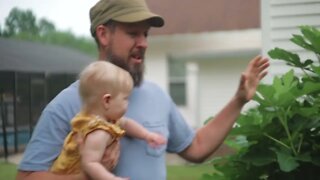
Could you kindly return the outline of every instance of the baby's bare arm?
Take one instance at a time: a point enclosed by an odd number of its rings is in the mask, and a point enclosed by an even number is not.
[[[84,172],[93,179],[101,179],[120,180],[124,178],[121,178],[117,177],[107,170],[101,163],[101,161],[105,152],[106,147],[111,143],[112,139],[110,135],[110,134],[103,130],[97,130],[93,132],[89,134],[88,134],[82,146],[80,151],[81,153],[81,161],[82,167]]]
[[[149,131],[141,125],[133,120],[128,118],[123,118],[121,121],[120,125],[121,125],[123,129],[125,129],[127,135],[137,138],[145,140],[149,144],[152,146],[158,146],[166,143],[166,139],[161,135],[157,133]]]

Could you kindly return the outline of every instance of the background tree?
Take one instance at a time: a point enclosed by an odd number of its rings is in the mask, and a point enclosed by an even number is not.
[[[56,31],[55,25],[51,22],[45,19],[40,19],[39,24],[38,22],[39,34],[42,36],[46,35],[50,33],[52,33]]]
[[[6,18],[5,23],[4,35],[7,36],[7,37],[16,35],[20,33],[34,34],[38,34],[39,33],[39,29],[36,23],[36,18],[32,12],[33,11],[29,10],[23,11],[17,8],[13,8],[10,12],[8,17]]]
[[[96,48],[93,39],[88,37],[76,37],[72,32],[66,31],[60,31],[56,29],[54,24],[48,20],[43,18],[43,19],[38,20],[31,10],[22,10],[17,8],[13,8],[10,12],[8,16],[5,21],[5,25],[2,31],[0,26],[0,36],[7,38],[12,38],[22,40],[34,41],[39,42],[57,45],[71,48],[76,49],[82,52],[92,56],[96,56]]]

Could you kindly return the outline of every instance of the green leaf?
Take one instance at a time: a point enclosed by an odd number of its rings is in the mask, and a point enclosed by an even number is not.
[[[252,125],[257,125],[261,123],[263,119],[262,120],[263,116],[259,111],[255,109],[251,109],[244,113],[237,119],[237,124],[238,122],[239,126]]]
[[[309,65],[313,64],[313,61],[311,59],[307,59],[303,64],[303,67],[307,67]]]
[[[256,150],[252,150],[244,156],[243,155],[243,160],[247,162],[251,163],[256,166],[263,166],[271,163],[276,161],[276,159],[275,154],[271,151],[266,149],[262,150],[258,150],[254,149]]]
[[[320,34],[318,30],[317,29],[310,26],[301,26],[301,31],[305,38],[310,42],[313,47],[313,51],[318,53],[319,55],[320,53]]]
[[[311,69],[317,74],[320,76],[320,66],[317,66],[311,65]]]
[[[282,151],[276,151],[277,158],[278,162],[279,165],[281,170],[285,172],[289,172],[295,170],[299,165],[299,164],[294,157],[290,154],[286,152]]]
[[[285,61],[291,65],[294,66],[301,67],[304,65],[300,62],[300,58],[297,54],[293,53],[290,52],[280,48],[275,48],[271,50],[268,53],[269,56],[274,59],[284,60]]]
[[[312,158],[309,152],[303,154],[301,154],[294,158],[297,160],[305,162],[311,162],[312,160]]]
[[[296,77],[294,76],[294,72],[295,71],[291,70],[290,71],[283,75],[281,78],[277,77],[274,78],[273,83],[272,85],[275,90],[275,92],[273,95],[273,99],[269,99],[269,101],[271,101],[277,106],[287,106],[291,104],[295,101],[296,97],[293,93],[297,91],[297,86],[298,82]]]
[[[274,104],[269,100],[273,99],[273,96],[275,92],[275,89],[270,85],[266,85],[262,84],[258,86],[256,95],[253,98],[253,100],[257,102],[262,106],[271,106]]]
[[[301,107],[295,110],[295,113],[301,115],[302,117],[306,117],[307,118],[312,116],[316,114],[318,114],[318,108],[313,106],[311,107]]]
[[[314,51],[314,49],[311,44],[307,43],[304,39],[303,36],[294,34],[293,36],[294,37],[290,39],[292,42],[305,49],[312,51]]]
[[[320,83],[318,82],[313,82],[307,81],[309,82],[305,82],[305,85],[304,83],[302,91],[299,92],[302,92],[298,95],[305,94],[309,94],[315,92],[319,92],[320,90]]]
[[[246,125],[242,127],[238,127],[231,130],[233,131],[229,133],[232,133],[229,135],[244,135],[242,134],[251,135],[255,135],[260,132],[256,131],[261,128],[260,127],[259,125]]]

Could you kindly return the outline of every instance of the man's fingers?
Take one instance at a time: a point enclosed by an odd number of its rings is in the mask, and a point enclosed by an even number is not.
[[[246,71],[249,72],[253,70],[256,71],[256,69],[260,66],[262,57],[261,55],[258,55],[252,59],[249,63],[247,67]]]
[[[254,63],[252,64],[248,67],[247,72],[256,73],[254,74],[259,74],[263,71],[268,68],[270,64],[269,63],[269,59],[267,58],[262,58],[261,56],[257,56],[252,62]]]
[[[262,64],[258,67],[259,71],[262,71],[268,67],[270,66],[268,65],[270,65],[268,61],[266,61],[266,62]]]
[[[257,57],[253,57],[255,58],[251,61],[254,65],[258,63],[262,58],[262,56],[260,55],[255,56]]]
[[[264,70],[266,70],[270,65],[269,60],[268,58],[263,58],[260,63],[261,63],[259,67],[258,66],[259,77],[258,75],[259,79],[260,80],[266,76],[268,72]]]
[[[269,65],[269,59],[267,58],[263,58],[259,61],[258,66],[259,67],[263,66],[267,64]]]
[[[264,71],[266,72],[264,72],[259,75],[259,80],[263,79],[268,73],[269,72]]]

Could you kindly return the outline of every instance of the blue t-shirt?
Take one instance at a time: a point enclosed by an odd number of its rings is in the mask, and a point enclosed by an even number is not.
[[[151,131],[160,133],[166,137],[168,141],[167,144],[155,149],[151,148],[145,141],[129,137],[122,138],[121,143],[121,152],[119,162],[115,169],[114,173],[119,176],[124,177],[130,177],[130,180],[166,180],[166,164],[165,162],[166,152],[177,153],[182,151],[190,145],[196,133],[188,126],[169,96],[156,85],[148,81],[144,81],[141,86],[134,89],[129,99],[129,107],[126,116],[135,120]],[[18,170],[27,171],[47,171],[51,166],[53,162],[60,152],[65,138],[70,130],[70,120],[80,111],[81,103],[78,91],[79,82],[77,81],[71,85],[56,96],[47,106],[42,113],[33,133],[32,137],[25,150],[24,155]]]

